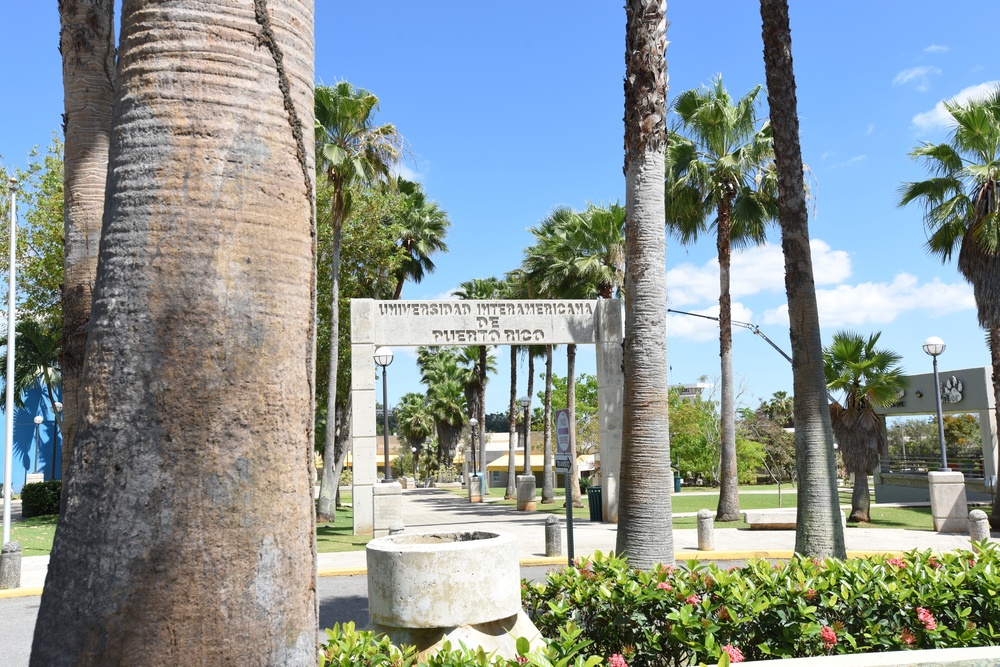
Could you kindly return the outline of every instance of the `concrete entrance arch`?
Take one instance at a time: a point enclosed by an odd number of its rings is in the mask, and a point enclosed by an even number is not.
[[[620,300],[592,300],[384,301],[368,299],[351,299],[352,421],[354,534],[369,534],[374,532],[374,489],[376,482],[376,434],[374,349],[379,346],[422,346],[594,344],[597,355],[598,409],[604,513],[605,521],[617,522],[618,477],[620,466],[623,390],[622,354],[623,332],[623,314]]]

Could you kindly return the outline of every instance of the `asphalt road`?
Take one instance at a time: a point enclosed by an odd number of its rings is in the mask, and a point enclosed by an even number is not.
[[[318,583],[320,629],[331,627],[336,623],[353,622],[360,627],[367,626],[368,620],[367,580],[365,575],[352,576],[320,577]],[[18,598],[0,599],[0,666],[5,667],[22,667],[28,665],[32,640],[40,601],[39,596]],[[549,567],[522,567],[522,577],[532,580],[542,580]],[[326,637],[321,631],[321,641]]]

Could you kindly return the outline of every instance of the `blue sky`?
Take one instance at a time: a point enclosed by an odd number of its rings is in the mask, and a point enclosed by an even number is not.
[[[439,269],[420,284],[405,286],[403,299],[443,298],[463,280],[502,274],[516,267],[532,238],[527,230],[560,204],[576,208],[623,199],[622,151],[624,11],[620,2],[589,0],[511,1],[500,3],[445,1],[367,3],[317,0],[317,81],[327,83],[345,79],[380,96],[380,122],[393,122],[406,138],[413,158],[403,166],[451,216],[450,252],[435,259]],[[940,101],[965,97],[1000,80],[1000,70],[990,41],[969,33],[975,17],[995,14],[993,2],[967,1],[948,11],[939,1],[889,1],[869,3],[792,2],[791,22],[804,160],[813,176],[811,232],[824,343],[840,328],[882,333],[881,343],[899,353],[909,373],[929,372],[930,362],[920,346],[929,335],[941,336],[949,346],[940,360],[942,370],[990,365],[970,289],[954,268],[926,255],[920,209],[895,207],[899,184],[925,176],[906,154],[922,141],[940,142],[948,137]],[[22,167],[33,144],[44,146],[60,124],[62,101],[56,2],[7,3],[0,49],[0,89],[4,90],[0,153],[6,163]],[[739,97],[764,80],[758,4],[744,0],[724,0],[714,3],[668,2],[669,99],[720,74],[732,96]],[[768,245],[733,255],[733,319],[755,323],[782,348],[790,351],[779,237],[775,230]],[[714,240],[705,238],[689,248],[669,239],[667,253],[668,307],[715,315],[718,290]],[[668,322],[670,383],[686,383],[719,376],[717,329],[706,320],[674,315]],[[742,403],[750,405],[792,385],[790,365],[760,339],[745,330],[734,329],[734,366]],[[390,404],[405,391],[420,390],[412,354],[399,350],[390,372]],[[488,389],[488,410],[504,411],[509,389],[506,351],[497,350],[499,373]],[[593,373],[593,352],[583,349],[577,370]]]

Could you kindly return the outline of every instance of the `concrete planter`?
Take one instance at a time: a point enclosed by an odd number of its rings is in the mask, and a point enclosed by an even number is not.
[[[372,628],[389,636],[394,642],[414,645],[424,654],[434,652],[446,638],[455,646],[460,642],[470,647],[479,646],[507,657],[516,656],[516,638],[523,636],[540,646],[540,634],[521,609],[520,573],[516,538],[511,534],[471,532],[396,535],[372,540],[367,547],[369,613]]]

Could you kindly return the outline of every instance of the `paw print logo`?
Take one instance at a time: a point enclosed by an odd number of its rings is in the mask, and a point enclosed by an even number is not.
[[[949,403],[957,403],[961,401],[963,397],[962,393],[964,388],[962,382],[954,376],[951,376],[942,387],[942,402]]]

